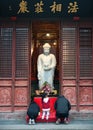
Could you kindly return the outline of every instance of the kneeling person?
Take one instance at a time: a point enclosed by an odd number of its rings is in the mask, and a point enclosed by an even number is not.
[[[64,123],[68,123],[69,110],[71,109],[71,105],[69,101],[68,102],[68,98],[67,100],[63,95],[61,96],[59,96],[54,105],[54,107],[56,111],[56,117],[57,119],[56,124],[59,124],[61,122],[61,118],[64,119]]]
[[[27,115],[28,115],[30,119],[29,120],[29,124],[35,124],[35,121],[40,111],[40,107],[38,105],[34,100],[34,97],[31,97],[31,102],[29,106],[27,111]]]

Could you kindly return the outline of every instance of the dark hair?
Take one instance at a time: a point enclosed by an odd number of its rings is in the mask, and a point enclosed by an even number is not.
[[[42,102],[43,100],[48,94],[47,93],[43,93],[42,96]]]
[[[34,100],[34,96],[31,96],[31,102],[35,101]]]

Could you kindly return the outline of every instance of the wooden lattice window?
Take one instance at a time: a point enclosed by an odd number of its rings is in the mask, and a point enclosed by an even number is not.
[[[80,77],[92,77],[92,69],[93,71],[92,67],[93,69],[92,64],[92,29],[90,28],[81,28],[79,29],[79,33],[80,37],[79,35],[80,50]]]
[[[27,78],[28,74],[28,69],[29,62],[28,58],[29,60],[28,55],[28,28],[16,28],[16,77],[22,77]]]
[[[3,78],[12,77],[12,42],[13,28],[1,28],[0,31],[0,77]]]
[[[75,77],[76,75],[76,28],[63,28],[62,35],[63,49],[63,62],[62,60],[63,64],[63,69],[62,67],[63,73],[63,77]]]

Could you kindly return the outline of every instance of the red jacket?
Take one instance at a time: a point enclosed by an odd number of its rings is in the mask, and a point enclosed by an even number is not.
[[[50,101],[49,97],[45,98],[44,98],[42,102],[42,109],[46,109],[50,108]]]

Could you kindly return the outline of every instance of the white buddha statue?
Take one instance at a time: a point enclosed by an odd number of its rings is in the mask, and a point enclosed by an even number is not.
[[[39,89],[41,89],[44,83],[47,82],[49,85],[50,83],[51,89],[54,89],[53,81],[54,79],[54,73],[56,65],[56,59],[54,54],[50,54],[50,50],[51,46],[47,43],[46,42],[43,46],[43,54],[41,54],[38,56],[37,65],[38,76],[39,84]]]

